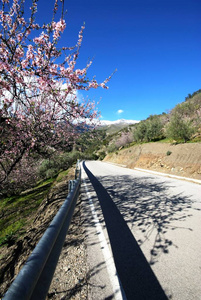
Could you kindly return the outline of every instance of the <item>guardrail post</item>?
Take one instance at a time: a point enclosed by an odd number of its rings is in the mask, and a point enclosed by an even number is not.
[[[75,178],[76,180],[79,176],[80,170],[80,160],[77,160],[76,168],[75,173]]]

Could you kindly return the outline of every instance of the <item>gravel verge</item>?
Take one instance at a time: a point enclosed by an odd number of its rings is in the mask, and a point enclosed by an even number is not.
[[[62,300],[71,299],[75,300],[88,298],[87,273],[86,252],[84,240],[85,236],[84,228],[82,218],[82,208],[81,201],[80,197],[76,206],[72,221],[67,234],[57,266],[55,272],[48,294],[46,299],[58,299]]]

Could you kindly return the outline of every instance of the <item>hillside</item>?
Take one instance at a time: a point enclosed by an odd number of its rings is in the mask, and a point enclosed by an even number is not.
[[[100,121],[100,125],[96,128],[99,130],[104,130],[108,136],[109,135],[114,134],[125,128],[126,128],[130,125],[139,123],[139,121],[134,120],[130,120],[120,119],[119,120],[113,121]]]
[[[190,94],[186,97],[184,102],[178,104],[168,113],[163,113],[159,115],[150,115],[146,120],[142,120],[138,122],[127,124],[121,120],[118,123],[100,127],[100,129],[105,130],[105,138],[102,143],[103,147],[98,147],[106,153],[112,153],[118,151],[123,148],[128,147],[135,144],[139,144],[167,140],[171,143],[185,143],[189,141],[194,142],[201,142],[201,89],[191,95]]]
[[[110,153],[103,159],[106,161],[120,164],[124,165],[129,168],[136,168],[134,167],[142,168],[174,175],[188,177],[201,180],[201,143],[197,143],[173,144],[167,143],[156,142],[152,143],[148,143],[134,146],[119,151],[114,153]]]
[[[178,104],[168,113],[163,113],[160,115],[151,115],[146,119],[135,124],[131,124],[123,128],[117,132],[110,133],[106,131],[106,137],[99,152],[106,154],[104,161],[109,161],[124,165],[130,168],[142,168],[180,176],[189,177],[197,179],[201,179],[201,90],[199,90],[187,96],[184,102]]]

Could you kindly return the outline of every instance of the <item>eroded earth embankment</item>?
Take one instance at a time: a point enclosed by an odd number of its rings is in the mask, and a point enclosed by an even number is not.
[[[129,168],[142,168],[174,175],[188,177],[201,180],[201,143],[172,144],[157,142],[153,142],[155,143],[150,143],[132,146],[131,148],[123,149],[115,153],[110,153],[105,157],[104,161],[107,161],[124,165]]]

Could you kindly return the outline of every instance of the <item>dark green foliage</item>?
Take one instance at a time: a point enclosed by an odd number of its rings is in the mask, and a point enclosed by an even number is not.
[[[99,157],[99,150],[101,149],[102,145],[106,144],[106,134],[105,130],[94,130],[92,131],[84,132],[76,142],[75,149],[81,153],[83,158],[86,159],[98,159]]]
[[[60,154],[56,153],[51,158],[43,160],[40,166],[38,171],[39,175],[40,178],[44,178],[46,179],[55,177],[60,171],[65,170],[69,168],[75,163],[76,163],[77,159],[81,159],[82,157],[81,153],[77,151],[73,151],[71,152],[64,153]]]
[[[51,158],[43,160],[39,168],[39,174],[40,178],[52,178],[57,175],[60,171],[69,169],[74,163],[76,163],[78,159],[85,159],[90,160],[88,159],[96,160],[103,157],[103,153],[97,151],[99,150],[103,140],[105,136],[105,131],[89,131],[83,133],[77,141],[74,146],[74,150],[70,152],[65,152],[61,153],[55,152],[55,154],[51,156]]]
[[[159,140],[163,137],[163,125],[161,121],[160,116],[155,115],[151,115],[147,120],[143,121],[142,121],[138,124],[137,125],[134,132],[134,140],[137,142],[147,142]]]
[[[200,93],[201,93],[201,89],[200,89],[196,91],[192,94],[189,93],[187,97],[185,97],[185,101],[186,101],[192,98],[196,95]]]
[[[54,180],[50,179],[40,183],[39,185],[21,194],[21,195],[4,198],[0,201],[0,245],[11,245],[15,242],[19,235],[23,233],[23,228],[27,223],[29,218],[33,213],[33,212],[37,210],[40,204],[45,197],[48,193],[53,181]]]
[[[145,141],[146,137],[146,133],[147,129],[146,121],[141,121],[136,127],[135,131],[134,132],[134,139],[136,142],[140,142]]]
[[[119,148],[114,144],[116,143],[111,143],[113,144],[108,145],[107,149],[108,153],[110,153],[114,152]]]
[[[106,152],[104,151],[100,151],[99,154],[99,159],[102,160],[105,158],[106,154]]]
[[[163,133],[162,130],[163,126],[161,121],[160,116],[155,115],[151,115],[148,119],[147,122],[147,126],[146,137],[147,141],[154,141],[159,140],[163,137]]]
[[[182,141],[187,142],[191,137],[194,132],[194,128],[192,126],[190,121],[182,119],[180,115],[175,113],[175,114],[171,116],[170,122],[167,128],[167,136],[172,139],[178,142]]]
[[[188,101],[183,102],[179,104],[172,110],[171,114],[179,114],[182,119],[185,119],[190,121],[193,123],[194,127],[197,127],[197,129],[201,127],[201,93],[199,93],[195,92],[193,97],[188,99]]]
[[[191,139],[192,135],[196,132],[199,132],[199,130],[201,126],[201,116],[200,118],[201,110],[201,89],[191,95],[189,93],[189,95],[185,102],[179,104],[171,111],[170,116],[170,122],[168,126],[167,127],[166,133],[167,137],[173,139],[177,142],[183,141],[186,142]]]

